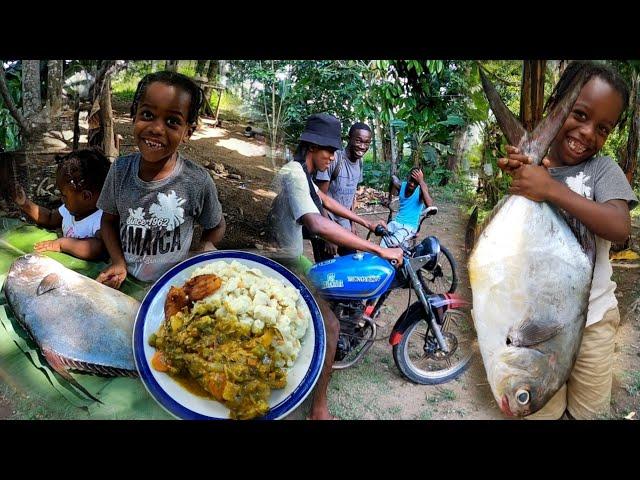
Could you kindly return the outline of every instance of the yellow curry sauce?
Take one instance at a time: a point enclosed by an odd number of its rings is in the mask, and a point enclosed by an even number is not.
[[[151,362],[154,369],[167,373],[192,393],[209,396],[225,404],[231,410],[230,417],[234,419],[249,419],[267,414],[269,407],[269,399],[272,388],[284,388],[286,384],[286,368],[275,366],[279,354],[275,347],[285,341],[278,329],[271,326],[266,327],[259,335],[252,334],[250,327],[240,323],[235,315],[230,314],[222,318],[216,318],[211,311],[211,307],[203,304],[196,304],[190,311],[187,307],[163,321],[158,331],[150,337],[149,344],[158,349]]]

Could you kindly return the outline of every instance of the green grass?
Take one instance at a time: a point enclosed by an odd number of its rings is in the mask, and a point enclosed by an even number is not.
[[[129,77],[127,78],[123,78],[122,80],[114,81],[112,85],[112,95],[118,100],[124,102],[132,102],[138,82],[139,82],[140,78],[136,77]]]
[[[138,83],[143,76],[152,71],[150,65],[140,64],[135,65],[118,75],[112,82],[112,93],[115,98],[123,102],[132,102]],[[220,112],[222,117],[232,117],[236,119],[242,118],[244,105],[242,99],[227,90],[223,94],[220,106]],[[190,77],[195,77],[195,72],[196,62],[191,60],[186,61],[180,61],[178,67],[178,72]],[[219,93],[215,90],[212,92],[210,104],[214,112],[217,105]],[[160,62],[157,66],[158,69],[164,69],[164,63]]]
[[[634,397],[640,395],[640,371],[628,371],[624,373],[624,377],[628,383],[624,387],[630,396]]]
[[[433,413],[431,410],[427,409],[421,412],[414,418],[417,420],[432,420],[433,418]]]
[[[376,400],[382,394],[388,391],[389,385],[388,379],[381,368],[379,358],[370,351],[359,365],[333,373],[329,387],[329,409],[335,415],[344,419],[387,419],[390,412],[381,406]],[[398,418],[396,414],[393,418]]]
[[[457,397],[454,391],[450,389],[437,389],[436,393],[431,395],[427,395],[426,400],[427,402],[432,404],[455,400]]]

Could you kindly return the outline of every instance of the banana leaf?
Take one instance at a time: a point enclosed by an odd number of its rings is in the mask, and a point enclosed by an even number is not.
[[[108,378],[90,374],[72,373],[73,377],[84,387],[104,403],[95,402],[77,390],[48,366],[37,346],[16,320],[3,295],[0,295],[0,397],[9,403],[10,408],[0,408],[6,418],[25,419],[41,418],[52,419],[167,419],[172,417],[162,409],[148,393],[138,378]],[[0,288],[13,261],[20,256],[32,252],[35,243],[58,238],[56,233],[13,219],[0,217]],[[66,267],[94,279],[106,267],[106,263],[81,260],[62,253],[47,252],[46,255],[58,261]],[[120,290],[138,300],[143,298],[149,285],[127,277]]]

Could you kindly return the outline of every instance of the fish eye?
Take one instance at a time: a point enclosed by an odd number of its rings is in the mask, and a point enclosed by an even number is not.
[[[528,391],[523,389],[519,389],[516,393],[516,399],[519,404],[524,405],[528,404],[530,400],[530,395]]]

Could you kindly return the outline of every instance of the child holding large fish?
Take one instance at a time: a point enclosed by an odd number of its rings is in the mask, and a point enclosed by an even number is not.
[[[111,264],[98,276],[97,281],[118,289],[129,273],[142,281],[153,282],[173,266],[187,258],[192,241],[194,221],[203,227],[202,238],[203,250],[211,250],[222,240],[226,226],[215,185],[207,171],[178,153],[178,146],[189,139],[197,127],[198,115],[204,99],[203,91],[189,77],[173,72],[163,71],[147,75],[139,82],[131,108],[135,140],[140,152],[117,158],[110,170],[97,205],[103,209],[102,228],[104,242],[111,257]]]
[[[78,258],[90,260],[102,258],[106,252],[100,230],[102,211],[96,205],[110,166],[109,160],[98,149],[80,149],[57,158],[58,166],[56,177],[56,185],[61,193],[62,205],[57,209],[49,209],[39,205],[30,200],[21,186],[16,185],[13,197],[15,202],[24,213],[39,226],[51,229],[62,228],[62,236],[58,239],[39,242],[34,245],[34,250],[41,253],[46,251],[63,252]]]
[[[520,195],[539,202],[547,202],[561,209],[580,222],[595,235],[595,262],[589,298],[586,325],[576,360],[567,382],[548,402],[543,408],[529,418],[560,419],[567,410],[569,418],[585,419],[606,416],[610,411],[614,339],[620,317],[614,292],[617,285],[611,280],[612,272],[609,256],[611,242],[624,242],[630,234],[630,211],[639,203],[624,174],[615,161],[608,157],[599,156],[599,152],[611,132],[620,121],[629,101],[629,91],[623,80],[608,66],[586,62],[574,62],[568,65],[546,104],[545,109],[552,108],[564,98],[574,78],[584,74],[583,86],[567,118],[552,142],[541,165],[533,165],[529,157],[513,146],[507,146],[508,158],[499,159],[499,166],[514,177],[509,193]]]

